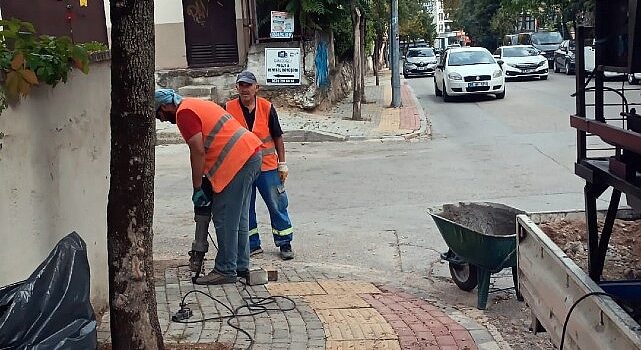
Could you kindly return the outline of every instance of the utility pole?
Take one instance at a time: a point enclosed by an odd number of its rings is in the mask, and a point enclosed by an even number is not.
[[[391,0],[391,24],[390,29],[391,33],[390,38],[390,47],[391,71],[392,77],[391,81],[392,89],[392,102],[391,106],[396,108],[401,106],[400,79],[399,34],[398,7],[398,0]]]

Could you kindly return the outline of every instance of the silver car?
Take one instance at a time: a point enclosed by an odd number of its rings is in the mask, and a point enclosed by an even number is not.
[[[410,48],[407,52],[403,66],[403,74],[405,78],[409,78],[411,76],[418,76],[433,75],[437,64],[437,58],[433,49],[428,47],[419,47],[415,48]]]

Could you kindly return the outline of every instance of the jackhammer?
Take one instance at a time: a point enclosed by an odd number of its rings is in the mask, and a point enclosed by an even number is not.
[[[195,208],[195,215],[194,219],[196,224],[195,233],[195,237],[193,242],[191,251],[189,251],[189,266],[191,271],[195,273],[195,276],[191,280],[195,282],[198,277],[204,272],[204,259],[205,255],[208,251],[209,244],[208,241],[208,231],[209,223],[211,220],[211,206],[206,207]]]
[[[195,273],[195,276],[191,278],[194,284],[196,280],[204,271],[204,258],[209,246],[208,239],[209,234],[208,231],[209,224],[212,218],[212,206],[210,205],[202,207],[194,207],[194,220],[196,224],[195,233],[195,237],[193,242],[191,251],[189,251],[189,266],[191,271]],[[211,184],[207,178],[203,178],[202,188],[211,199],[213,195],[213,190]]]

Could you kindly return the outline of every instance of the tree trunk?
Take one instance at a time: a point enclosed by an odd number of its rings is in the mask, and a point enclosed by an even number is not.
[[[360,43],[361,69],[361,103],[367,103],[365,92],[365,76],[367,73],[367,58],[365,50],[365,41],[366,19],[364,13],[361,13],[361,18],[359,22]]]
[[[361,39],[360,30],[361,13],[355,3],[355,0],[352,0],[351,8],[354,39],[353,66],[353,107],[352,120],[362,120],[361,109],[361,99],[363,94],[362,79],[362,63],[360,37]]]
[[[379,75],[379,58],[380,54],[379,50],[380,44],[378,34],[377,36],[374,45],[374,51],[372,55],[373,67],[373,71],[375,78],[375,82],[376,86],[379,86],[380,82]]]
[[[155,140],[155,121],[153,108],[154,76],[154,0],[110,0],[110,7],[112,27],[111,124],[111,176],[107,210],[110,316],[112,349],[164,349],[162,333],[158,322],[153,274],[152,228],[154,203]]]

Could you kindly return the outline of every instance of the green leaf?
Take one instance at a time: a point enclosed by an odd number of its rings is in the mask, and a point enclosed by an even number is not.
[[[32,33],[34,33],[36,32],[35,28],[32,23],[24,21],[23,20],[22,25],[22,26],[27,30]]]

